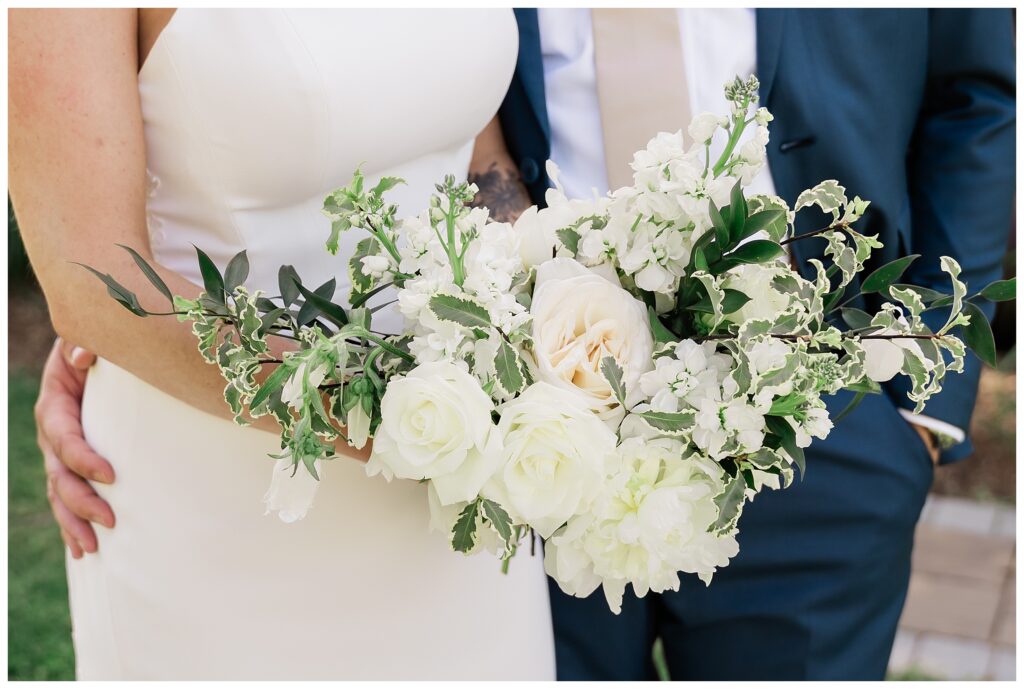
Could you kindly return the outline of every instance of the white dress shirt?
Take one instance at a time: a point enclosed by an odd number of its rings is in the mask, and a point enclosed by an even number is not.
[[[608,187],[594,58],[594,44],[590,10],[586,8],[553,9],[539,8],[538,17],[551,145],[551,158],[560,168],[560,181],[569,197],[580,198],[606,194]],[[737,77],[757,73],[756,12],[747,8],[677,9],[691,111],[694,115],[706,111],[725,114],[730,110],[723,92],[723,84]],[[942,421],[900,409],[907,420],[962,443],[965,435],[963,430]],[[771,173],[767,163],[747,188],[750,194],[776,194]],[[724,147],[724,137],[718,136],[712,143],[712,160]],[[689,123],[679,122],[679,128],[685,130]]]

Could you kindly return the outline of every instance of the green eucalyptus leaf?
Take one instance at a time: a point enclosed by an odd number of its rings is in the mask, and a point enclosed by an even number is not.
[[[649,306],[648,311],[649,321],[655,342],[659,344],[677,341],[679,338],[676,336],[664,326],[653,307]]]
[[[290,265],[284,265],[280,267],[278,275],[279,287],[285,307],[294,304],[300,295],[298,287],[301,281],[294,267]]]
[[[225,297],[225,285],[223,277],[218,269],[210,257],[198,247],[194,247],[196,251],[205,290],[208,296],[217,303],[223,304]]]
[[[858,381],[844,386],[844,389],[856,392],[863,392],[871,394],[881,394],[881,388],[880,384],[866,377]]]
[[[786,216],[784,211],[777,209],[769,209],[756,212],[747,217],[744,226],[742,234],[734,240],[738,242],[759,232],[763,231],[768,233],[772,236],[782,236],[785,231],[785,224]],[[781,232],[773,231],[773,227],[781,222],[783,224],[783,228]]]
[[[279,307],[264,313],[261,317],[261,325],[259,329],[259,334],[264,336],[287,310],[285,307]]]
[[[722,212],[719,210],[714,201],[709,199],[709,212],[715,232],[715,236],[716,240],[720,246],[725,247],[729,244],[730,231],[729,226],[724,217]]]
[[[746,303],[750,301],[750,297],[742,291],[729,288],[725,288],[723,291],[724,296],[720,305],[722,314],[730,314],[742,308]],[[686,307],[689,310],[712,314],[716,312],[709,296],[705,293],[697,302]]]
[[[1007,280],[1000,280],[992,283],[985,287],[980,293],[982,297],[990,301],[996,302],[1007,301],[1015,299],[1016,288],[1015,277]]]
[[[239,286],[243,285],[248,276],[250,267],[247,256],[247,252],[244,250],[234,256],[227,265],[224,276],[225,289],[229,294],[233,294],[235,289]]]
[[[964,302],[964,313],[970,317],[970,324],[962,326],[965,344],[984,362],[994,367],[997,363],[996,348],[993,333],[989,321],[979,307],[971,302]]]
[[[139,253],[127,245],[119,244],[117,245],[129,253],[137,265],[150,282],[173,304],[174,299],[172,293],[163,280],[159,275]]]
[[[859,329],[869,327],[872,319],[871,315],[859,309],[848,307],[841,307],[840,312],[843,321],[852,329]]]
[[[747,203],[743,193],[741,184],[738,179],[731,191],[729,208],[730,212],[730,245],[738,241],[740,237],[744,235],[748,209]]]
[[[723,260],[735,264],[765,263],[783,254],[784,250],[778,243],[770,240],[753,240],[741,245],[730,253],[725,255]]]
[[[301,294],[306,300],[299,312],[299,325],[305,325],[321,314],[333,323],[340,327],[346,325],[349,320],[344,308],[331,301],[336,288],[336,282],[333,278],[311,292],[299,283],[295,283]]]
[[[292,373],[292,367],[286,364],[281,364],[274,370],[257,391],[250,402],[250,407],[255,408],[271,397],[273,393],[281,388]]]
[[[861,285],[861,293],[867,293],[884,292],[904,274],[905,270],[921,255],[914,254],[902,257],[880,267],[865,278]]]
[[[81,266],[91,272],[105,284],[109,295],[133,314],[140,317],[144,317],[148,316],[148,312],[141,307],[135,294],[123,286],[118,282],[109,274],[105,274],[87,265],[75,262]]]

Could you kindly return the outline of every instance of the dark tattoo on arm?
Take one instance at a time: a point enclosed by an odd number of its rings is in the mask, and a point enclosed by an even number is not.
[[[517,170],[509,166],[499,167],[495,161],[485,172],[469,172],[468,181],[477,185],[478,192],[471,205],[475,207],[485,207],[489,209],[491,217],[500,222],[513,222],[527,208],[532,204],[526,189],[521,180]]]

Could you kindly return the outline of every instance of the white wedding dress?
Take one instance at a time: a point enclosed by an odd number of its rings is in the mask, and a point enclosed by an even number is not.
[[[116,484],[97,487],[118,515],[114,530],[99,529],[100,552],[67,563],[79,679],[421,679],[554,678],[554,658],[547,589],[540,556],[517,556],[506,576],[491,555],[467,557],[451,552],[442,535],[428,531],[429,511],[423,484],[366,477],[362,463],[340,459],[326,463],[314,505],[305,520],[287,525],[263,510],[277,437],[210,416],[172,398],[103,360],[90,372],[82,411],[87,440],[117,469]],[[345,259],[324,251],[330,223],[319,211],[326,192],[347,183],[360,163],[369,176],[398,175],[408,180],[393,196],[407,211],[422,209],[443,174],[466,174],[474,137],[496,112],[514,69],[518,36],[512,11],[177,10],[138,75],[151,183],[147,218],[157,261],[201,283],[192,243],[206,250],[220,265],[245,248],[253,268],[248,285],[277,295],[277,266],[292,263],[310,285],[338,276],[340,296],[347,292]]]

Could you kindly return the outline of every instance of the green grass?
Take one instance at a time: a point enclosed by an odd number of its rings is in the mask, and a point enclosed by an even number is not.
[[[74,680],[74,665],[64,565],[64,548],[57,529],[50,515],[46,494],[44,471],[36,444],[32,409],[38,389],[35,375],[12,371],[9,380],[9,430],[8,479],[9,483],[8,642],[8,680]]]

